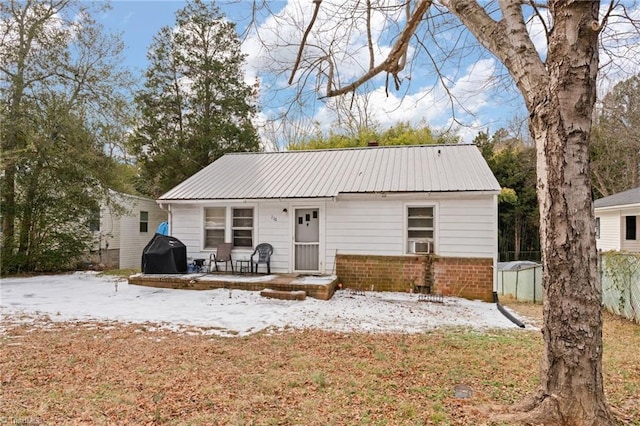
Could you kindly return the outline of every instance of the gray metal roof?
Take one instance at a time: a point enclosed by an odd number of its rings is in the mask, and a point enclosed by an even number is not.
[[[226,154],[160,197],[161,200],[256,199],[307,198],[331,197],[346,193],[482,191],[500,191],[500,186],[475,144],[394,146],[320,150]]]
[[[594,207],[596,208],[616,206],[636,204],[640,204],[640,187],[639,187],[605,197],[594,201]]]

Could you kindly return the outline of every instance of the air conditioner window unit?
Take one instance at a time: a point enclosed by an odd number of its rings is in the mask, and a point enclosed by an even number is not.
[[[409,252],[417,254],[427,254],[433,252],[433,245],[431,241],[409,240]]]

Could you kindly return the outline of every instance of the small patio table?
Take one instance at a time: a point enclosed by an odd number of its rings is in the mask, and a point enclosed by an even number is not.
[[[250,264],[250,260],[248,259],[238,259],[240,260],[236,260],[236,269],[240,274],[244,274],[249,273]]]

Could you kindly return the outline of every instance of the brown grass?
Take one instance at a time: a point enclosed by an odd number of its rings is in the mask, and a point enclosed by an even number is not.
[[[519,400],[536,387],[541,344],[540,333],[533,331],[477,331],[462,329],[447,329],[419,335],[379,334],[344,334],[311,330],[272,334],[262,333],[248,337],[225,338],[152,331],[147,326],[86,323],[53,323],[40,320],[40,327],[16,326],[4,321],[5,334],[0,336],[0,377],[1,381],[0,424],[77,424],[258,425],[433,424],[469,425],[490,424],[492,410]],[[609,403],[631,424],[640,424],[640,326],[606,314],[604,370]],[[533,317],[540,314],[540,306],[509,303],[515,310]],[[471,398],[457,398],[456,385],[467,385],[474,391]]]

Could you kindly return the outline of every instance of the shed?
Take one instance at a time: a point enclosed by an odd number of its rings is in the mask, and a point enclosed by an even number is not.
[[[542,279],[542,265],[538,263],[530,261],[511,261],[509,262],[498,262],[497,267],[498,271],[497,280],[497,293],[500,295],[506,295],[514,298],[518,300],[537,302],[542,302],[543,298]]]
[[[595,199],[594,205],[596,225],[596,240],[597,248],[604,251],[613,250],[619,251],[640,252],[640,187],[639,187],[596,200]]]
[[[233,242],[233,259],[247,258],[258,243],[267,242],[274,246],[271,268],[274,273],[318,274],[335,273],[344,286],[364,289],[407,291],[419,288],[450,295],[492,300],[497,256],[497,202],[500,186],[476,146],[467,144],[444,145],[393,146],[320,150],[226,154],[161,196],[157,201],[169,214],[169,233],[185,243],[190,257],[208,258],[221,242]]]

